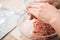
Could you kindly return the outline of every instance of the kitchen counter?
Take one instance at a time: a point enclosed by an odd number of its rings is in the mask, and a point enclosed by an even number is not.
[[[18,27],[16,27],[16,28],[5,36],[2,40],[21,40],[20,35],[20,33]]]

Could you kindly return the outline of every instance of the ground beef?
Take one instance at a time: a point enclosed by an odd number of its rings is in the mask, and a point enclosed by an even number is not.
[[[40,35],[43,36],[50,35],[54,33],[55,33],[55,31],[50,24],[44,23],[43,21],[39,20],[36,19],[34,23],[33,22],[34,27],[34,31],[32,32],[36,35]]]
[[[38,36],[45,36],[50,35],[55,33],[54,27],[53,29],[52,26],[49,24],[43,22],[43,21],[36,19],[34,23],[33,24],[34,26],[33,35]],[[37,38],[33,40],[49,40],[54,37],[50,37],[52,38]]]

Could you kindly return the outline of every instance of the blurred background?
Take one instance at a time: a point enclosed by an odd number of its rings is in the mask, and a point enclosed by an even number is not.
[[[2,28],[2,26],[0,26],[0,28],[1,30],[0,30],[0,34],[2,34],[2,35],[0,35],[0,40],[21,40],[21,38],[20,38],[20,33],[19,33],[18,27],[15,26],[13,27],[13,26],[12,27],[9,27],[9,29],[7,27],[4,27],[4,29]],[[0,4],[2,4],[4,8],[5,7],[5,8],[10,9],[10,12],[12,12],[12,10],[15,10],[17,12],[20,13],[22,10],[21,10],[24,4],[23,3],[24,3],[24,0],[0,0]],[[4,33],[5,31],[6,33]],[[8,29],[8,30],[5,29]],[[8,31],[8,30],[10,30]],[[13,19],[12,19],[13,20]],[[16,20],[17,21],[17,20]],[[14,22],[13,22],[14,23]],[[5,30],[6,30],[6,31]]]

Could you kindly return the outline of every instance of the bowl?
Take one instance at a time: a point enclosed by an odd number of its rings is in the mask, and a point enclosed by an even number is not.
[[[52,40],[59,40],[58,37],[57,33],[51,34],[52,35],[42,36],[35,36],[32,34],[33,32],[34,27],[33,29],[33,23],[31,22],[35,22],[30,20],[29,21],[29,17],[26,13],[26,12],[23,14],[22,14],[19,20],[17,25],[19,28],[22,38],[25,37],[26,40],[34,40],[35,39],[36,40],[38,37],[38,40],[44,40],[46,37],[47,39],[50,38]]]

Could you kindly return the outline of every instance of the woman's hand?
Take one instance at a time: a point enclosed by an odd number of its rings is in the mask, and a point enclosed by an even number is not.
[[[28,5],[28,13],[30,13],[39,19],[44,21],[45,22],[49,22],[49,21],[57,16],[58,16],[58,10],[53,6],[47,3],[35,3]]]

